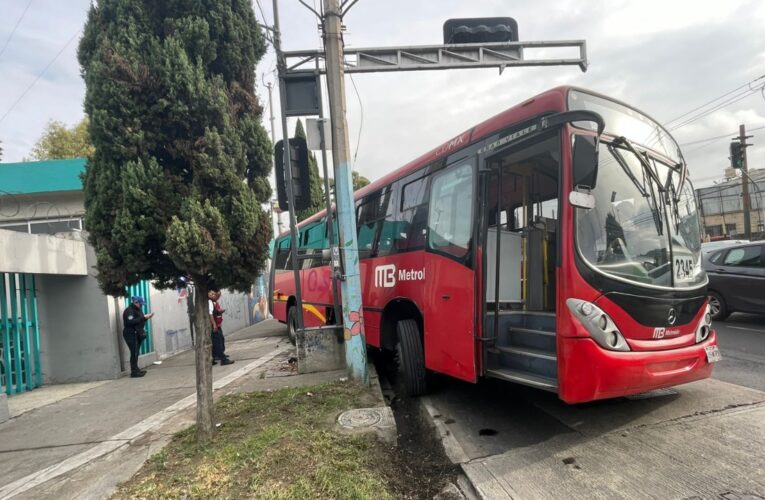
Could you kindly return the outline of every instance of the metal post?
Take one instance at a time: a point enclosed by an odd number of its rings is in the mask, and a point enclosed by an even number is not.
[[[12,336],[13,346],[15,382],[13,392],[16,393],[24,392],[24,388],[21,377],[22,371],[21,359],[22,359],[20,348],[21,342],[21,338],[18,317],[19,316],[17,294],[16,273],[9,273],[10,283],[9,287],[11,303],[10,314],[12,329]]]
[[[744,213],[744,224],[745,240],[751,240],[751,227],[750,212],[751,206],[748,182],[748,168],[746,150],[746,132],[745,125],[741,123],[739,130],[740,134],[739,139],[741,145],[743,158],[742,171],[743,171],[742,180],[743,209]]]
[[[326,74],[332,129],[332,145],[336,200],[340,237],[340,247],[344,255],[344,266],[345,278],[342,282],[343,320],[346,351],[346,363],[351,377],[368,385],[368,376],[359,265],[359,259],[350,165],[349,161],[350,153],[345,107],[344,62],[341,22],[342,12],[337,0],[323,0],[324,12],[323,27],[326,61]]]
[[[274,18],[273,35],[273,43],[276,54],[279,84],[282,130],[284,150],[283,154],[286,176],[288,201],[289,205],[291,261],[294,276],[297,312],[296,316],[298,333],[304,329],[303,321],[302,294],[300,278],[299,262],[297,256],[298,247],[297,224],[295,215],[291,153],[289,145],[289,134],[286,116],[284,112],[287,108],[286,97],[286,87],[284,78],[286,71],[286,66],[281,47],[278,6],[278,0],[273,0],[273,14]]]
[[[30,336],[28,318],[29,318],[28,311],[29,303],[27,289],[26,274],[19,274],[19,302],[21,321],[21,327],[20,336],[22,340],[23,364],[23,382],[27,390],[32,390],[34,387],[32,381],[32,367],[31,358],[32,354],[30,350]]]
[[[38,313],[38,308],[36,292],[36,278],[34,274],[31,275],[31,295],[32,315],[33,327],[32,338],[34,358],[35,374],[35,387],[40,387],[42,384],[42,370],[40,356],[39,320]]]
[[[6,273],[0,273],[0,345],[2,345],[2,361],[4,369],[5,383],[4,391],[9,395],[12,394],[11,385],[11,376],[12,366],[10,346],[11,344],[11,337],[10,333],[11,323],[8,314],[7,305]]]
[[[338,245],[334,232],[334,223],[336,219],[336,215],[332,208],[328,172],[328,165],[326,149],[326,144],[324,132],[324,124],[327,120],[324,116],[323,103],[323,96],[319,94],[319,127],[320,143],[324,186],[326,210],[327,210],[328,238],[330,247]],[[342,311],[339,305],[339,297],[337,287],[337,279],[332,272],[331,280],[333,299],[333,307],[336,325],[341,323]],[[317,73],[319,70],[319,62],[317,58],[316,65]]]

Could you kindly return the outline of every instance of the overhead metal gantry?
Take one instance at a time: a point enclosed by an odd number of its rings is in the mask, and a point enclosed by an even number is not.
[[[528,41],[510,42],[412,46],[359,48],[345,47],[345,73],[364,73],[394,71],[411,71],[480,68],[499,68],[500,73],[507,67],[576,65],[584,72],[587,68],[586,42],[582,40],[567,40],[563,41]],[[300,50],[284,52],[288,74],[315,72],[325,73],[324,52],[319,50]],[[531,58],[524,57],[524,49],[570,49],[578,51],[578,54],[563,58],[554,56],[546,57],[544,53],[537,57]]]

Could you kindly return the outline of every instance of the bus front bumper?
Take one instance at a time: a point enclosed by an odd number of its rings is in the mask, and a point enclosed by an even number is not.
[[[566,337],[559,339],[558,361],[559,397],[567,403],[577,403],[642,393],[657,389],[678,385],[711,377],[714,364],[708,362],[705,347],[718,345],[714,329],[705,341],[688,347],[659,351],[640,351],[620,352],[603,349],[590,338],[578,338]]]

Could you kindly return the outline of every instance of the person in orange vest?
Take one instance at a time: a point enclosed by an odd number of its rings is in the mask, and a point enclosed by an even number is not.
[[[225,343],[222,330],[223,314],[226,311],[220,305],[218,301],[221,295],[220,289],[212,288],[208,291],[209,317],[212,329],[211,337],[212,343],[212,355],[213,359],[212,364],[215,365],[219,360],[221,365],[227,365],[235,363],[229,359],[225,352]]]

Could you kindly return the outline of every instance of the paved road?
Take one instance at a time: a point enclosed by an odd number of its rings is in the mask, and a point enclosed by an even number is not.
[[[720,380],[760,390],[765,392],[765,316],[735,313],[726,320],[721,322],[715,322],[714,327],[717,331],[719,344],[724,358],[715,369],[713,376]]]
[[[485,498],[748,498],[765,498],[765,406],[765,316],[733,314],[726,322],[716,322],[723,358],[711,379],[653,393],[646,397],[620,398],[580,405],[568,405],[558,400],[556,395],[494,380],[486,380],[476,385],[438,377],[430,395],[423,398],[449,448],[453,460],[458,461]]]

